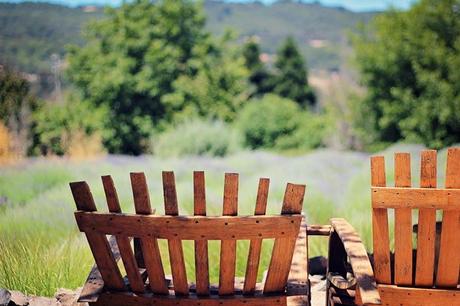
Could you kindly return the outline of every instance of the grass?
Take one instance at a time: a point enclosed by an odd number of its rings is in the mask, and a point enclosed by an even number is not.
[[[271,178],[268,208],[268,213],[279,213],[286,182],[308,184],[304,208],[309,223],[326,224],[330,217],[345,217],[359,232],[368,249],[371,250],[370,195],[369,190],[369,164],[367,155],[355,152],[340,152],[329,150],[317,150],[303,156],[286,157],[264,152],[243,152],[224,158],[196,157],[162,159],[148,156],[137,157],[111,156],[92,161],[42,160],[28,161],[23,165],[0,169],[0,197],[6,197],[6,203],[0,211],[0,287],[23,291],[28,294],[52,296],[59,287],[76,288],[83,284],[93,260],[84,237],[78,232],[73,215],[75,208],[68,185],[69,181],[88,180],[99,210],[106,210],[100,175],[111,174],[115,182],[124,212],[132,212],[133,208],[129,177],[129,172],[144,171],[147,175],[152,205],[159,214],[164,214],[161,181],[161,170],[171,170],[175,171],[180,214],[192,214],[193,203],[192,170],[206,170],[206,190],[208,215],[221,215],[224,172],[240,172],[239,199],[239,214],[253,214],[259,176]],[[211,282],[218,283],[220,242],[210,242],[210,270]],[[249,241],[238,241],[237,276],[244,276]],[[309,241],[309,256],[327,255],[327,238],[314,238]],[[190,281],[194,280],[194,255],[192,242],[184,242],[187,273]],[[382,153],[387,156],[387,167],[391,167],[392,151],[418,152],[421,147],[409,145],[393,147]],[[259,278],[268,265],[272,242],[264,241]],[[161,253],[165,266],[170,267],[166,241],[160,241]],[[442,152],[439,162],[439,170],[445,167],[445,152]],[[418,160],[413,159],[413,178],[417,177]],[[390,184],[394,175],[389,170],[388,177]]]

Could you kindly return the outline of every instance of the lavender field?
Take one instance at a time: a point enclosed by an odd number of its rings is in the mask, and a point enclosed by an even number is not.
[[[161,170],[171,170],[175,172],[180,214],[190,214],[193,210],[192,170],[204,170],[206,174],[206,184],[208,215],[221,215],[224,172],[240,172],[239,199],[239,214],[253,214],[259,176],[271,178],[268,208],[269,213],[279,213],[286,182],[306,184],[307,188],[304,207],[308,222],[312,224],[326,224],[331,217],[346,217],[360,233],[370,252],[370,229],[369,154],[365,153],[322,149],[300,156],[283,156],[261,151],[237,153],[224,158],[192,157],[173,159],[162,159],[152,156],[131,157],[110,155],[87,161],[73,161],[62,159],[29,159],[18,165],[0,168],[0,286],[38,295],[51,295],[60,287],[75,288],[82,285],[93,262],[85,240],[76,227],[73,215],[75,208],[68,185],[70,181],[87,180],[100,210],[106,210],[100,175],[112,174],[124,212],[133,212],[133,203],[128,172],[146,172],[153,207],[160,214],[164,213],[161,180]],[[417,184],[419,152],[423,147],[416,145],[395,145],[382,152],[387,158],[387,167],[392,167],[392,153],[397,152],[412,152],[413,184]],[[219,242],[211,242],[210,247],[211,281],[218,281]],[[309,257],[326,253],[327,243],[326,238],[320,237],[309,240]],[[238,243],[237,274],[244,275],[248,245],[245,240]],[[189,278],[194,280],[193,261],[193,244],[185,241],[184,248]],[[445,165],[445,151],[441,151],[438,160],[439,182],[442,182],[443,169]],[[166,244],[161,242],[163,261],[168,262]],[[268,240],[263,247],[264,255],[270,252],[271,244]],[[268,259],[265,255],[262,260],[261,275],[268,264]],[[387,171],[388,181],[392,181],[392,171]]]

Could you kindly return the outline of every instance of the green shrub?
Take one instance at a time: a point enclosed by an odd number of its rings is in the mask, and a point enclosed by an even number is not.
[[[80,155],[88,156],[98,154],[104,151],[102,143],[103,138],[108,135],[104,127],[107,116],[107,112],[101,108],[96,108],[87,102],[78,100],[73,97],[69,97],[64,104],[55,104],[49,103],[44,105],[33,114],[33,126],[32,130],[34,142],[32,148],[32,153],[36,154],[69,155]]]
[[[220,121],[204,121],[197,119],[184,122],[166,131],[154,138],[153,148],[155,153],[164,157],[175,157],[189,155],[200,155],[223,156],[239,148],[239,138],[236,131],[231,130],[230,126]]]
[[[262,99],[249,102],[242,110],[237,124],[242,133],[243,137],[244,145],[252,149],[264,148],[284,150],[295,149],[308,149],[315,148],[321,145],[325,130],[325,119],[320,115],[316,115],[304,110],[294,101],[270,94],[264,96]]]

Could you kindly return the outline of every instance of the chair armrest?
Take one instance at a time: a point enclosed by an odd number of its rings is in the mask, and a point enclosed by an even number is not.
[[[359,236],[354,229],[345,219],[339,218],[330,219],[333,230],[333,234],[336,233],[342,243],[352,269],[353,274],[356,280],[357,288],[357,294],[360,298],[359,302],[366,305],[369,304],[381,304],[380,296],[378,291],[371,264],[364,246]],[[334,254],[330,254],[331,258]]]
[[[87,303],[96,302],[100,294],[103,290],[104,286],[104,282],[98,268],[97,268],[96,264],[94,264],[89,274],[80,294],[78,301],[82,303],[86,302]],[[111,236],[109,240],[109,244],[113,254],[113,256],[116,262],[121,259],[121,255],[119,251],[115,236]]]
[[[287,295],[309,295],[308,265],[307,244],[307,226],[305,218],[305,215],[302,214],[302,219],[298,236],[296,242],[287,284]]]

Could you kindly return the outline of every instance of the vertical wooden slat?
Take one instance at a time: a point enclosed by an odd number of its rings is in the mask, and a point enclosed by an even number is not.
[[[236,240],[221,240],[220,263],[219,286],[219,295],[226,295],[233,294],[234,290],[235,271],[236,259]],[[234,173],[226,173],[225,176],[223,205],[223,215],[228,216],[236,216],[238,212],[238,174]]]
[[[141,276],[139,272],[139,268],[136,261],[134,257],[129,238],[127,236],[119,235],[115,235],[116,240],[125,269],[127,273],[128,278],[132,291],[140,293],[144,292],[144,284]],[[101,176],[102,180],[107,202],[108,207],[110,212],[115,213],[121,213],[121,208],[119,202],[117,193],[111,176]]]
[[[264,287],[264,293],[279,292],[284,290],[286,285],[291,265],[297,234],[296,237],[280,238],[275,239],[270,263]],[[303,201],[305,193],[305,185],[287,184],[282,207],[282,214],[300,214],[302,210]]]
[[[195,240],[195,259],[196,281],[196,291],[198,295],[209,295],[209,275],[208,252],[208,242],[205,240]],[[206,216],[206,207],[205,184],[205,177],[203,171],[194,171],[194,215],[199,216]]]
[[[111,289],[121,290],[125,288],[122,277],[115,260],[109,244],[105,235],[100,233],[92,232],[85,232],[89,245],[98,268],[104,281],[104,286]],[[75,182],[69,184],[78,210],[91,212],[92,211],[96,211],[96,207],[89,187],[86,182]]]
[[[411,208],[396,208],[395,213],[395,284],[400,285],[412,285],[412,217]],[[395,187],[411,187],[411,178],[410,153],[395,153]]]
[[[435,248],[436,228],[436,209],[419,209],[417,241],[417,251],[416,266],[415,285],[429,287],[433,286],[434,272]],[[437,156],[435,150],[424,150],[421,154],[420,183],[420,187],[425,188],[437,188]]]
[[[249,294],[254,292],[257,279],[257,275],[259,266],[261,249],[262,243],[262,239],[251,239],[250,244],[248,258],[246,269],[245,280],[244,284],[243,293]],[[259,184],[256,202],[255,211],[254,215],[265,215],[269,188],[269,179],[265,178],[261,178],[259,181]]]
[[[188,286],[185,265],[182,245],[182,241],[179,239],[168,239],[168,245],[170,260],[172,274],[175,293],[177,295],[188,295]],[[178,207],[174,173],[167,171],[162,172],[164,199],[165,211],[165,215],[178,216],[179,212]]]
[[[143,257],[149,278],[149,286],[154,293],[161,294],[167,294],[169,293],[165,278],[163,267],[159,250],[157,239],[153,238],[143,238],[140,240]],[[148,189],[144,173],[131,173],[130,175],[134,201],[136,213],[139,214],[147,215],[152,213]]]
[[[460,241],[459,237],[460,221],[460,210],[444,210],[443,215],[439,259],[436,280],[436,286],[454,288],[457,286],[459,279],[460,257]],[[460,148],[448,148],[445,188],[460,188]]]
[[[389,243],[388,214],[387,209],[381,208],[374,208],[372,211],[372,229],[373,237],[374,267],[375,276],[378,283],[387,284],[391,284],[390,254]],[[383,156],[373,156],[371,159],[371,185],[374,187],[386,187],[385,161]]]

